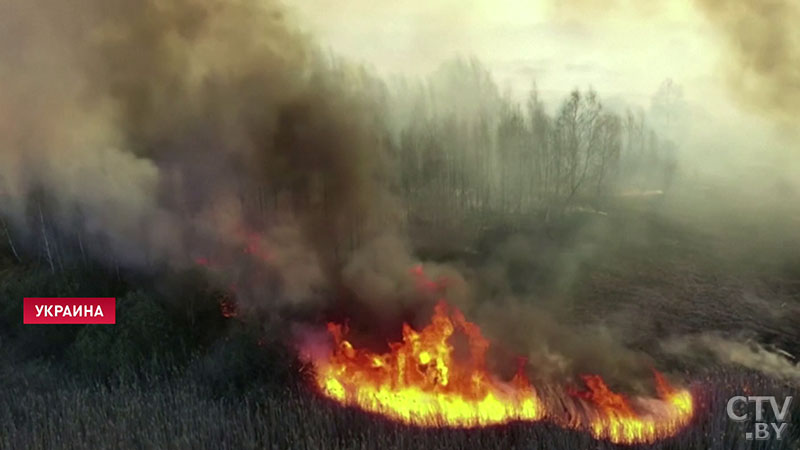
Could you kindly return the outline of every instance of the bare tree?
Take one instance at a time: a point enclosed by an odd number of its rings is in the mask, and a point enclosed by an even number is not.
[[[17,251],[6,223],[4,219],[0,215],[0,225],[2,225],[5,234],[11,250],[14,256],[18,262],[22,262],[19,254]]]

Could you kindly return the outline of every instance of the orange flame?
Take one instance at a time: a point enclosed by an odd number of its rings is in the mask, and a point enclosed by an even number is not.
[[[403,328],[403,342],[390,344],[391,352],[383,355],[356,349],[344,337],[347,331],[337,324],[329,324],[328,328],[336,343],[336,349],[328,362],[318,365],[317,381],[324,394],[343,403],[356,405],[366,410],[379,413],[404,422],[425,425],[456,425],[465,426],[494,424],[517,420],[538,420],[542,414],[542,406],[533,388],[520,373],[509,384],[496,380],[485,369],[485,355],[489,345],[477,326],[469,322],[456,309],[450,315],[446,303],[440,302],[436,307],[432,323],[418,332],[406,324]],[[454,350],[448,340],[458,330],[467,337],[470,349],[470,361],[456,365],[453,355]]]
[[[505,382],[493,377],[486,369],[485,362],[489,344],[476,324],[467,321],[458,309],[451,309],[441,300],[436,307],[430,324],[418,332],[405,323],[402,330],[402,342],[391,343],[389,353],[379,354],[356,348],[346,339],[347,329],[339,324],[329,323],[327,328],[336,343],[333,352],[325,358],[313,361],[316,368],[315,381],[322,394],[343,404],[354,406],[407,423],[423,426],[479,426],[520,421],[534,421],[546,418],[573,428],[587,430],[597,438],[620,443],[649,442],[673,435],[687,424],[692,415],[692,398],[688,391],[673,389],[660,374],[656,373],[656,384],[660,399],[639,399],[635,409],[625,397],[610,390],[600,376],[590,375],[582,377],[588,391],[572,393],[575,401],[585,403],[584,414],[572,414],[567,418],[554,416],[546,411],[545,405],[521,368],[511,381]],[[466,337],[470,351],[469,360],[464,361],[454,358],[454,348],[450,341],[457,331]]]
[[[221,314],[226,318],[230,318],[237,317],[238,313],[238,309],[236,303],[231,298],[225,297],[220,300],[219,303]]]
[[[646,414],[637,414],[626,397],[610,390],[601,377],[596,375],[586,375],[582,377],[588,391],[573,394],[589,402],[593,410],[590,414],[589,429],[596,438],[606,438],[614,442],[621,443],[651,442],[674,434],[687,424],[692,414],[692,398],[688,391],[673,389],[660,374],[655,372],[656,386],[661,400],[649,399],[651,406]]]

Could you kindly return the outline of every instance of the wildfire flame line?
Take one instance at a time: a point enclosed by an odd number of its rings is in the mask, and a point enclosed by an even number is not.
[[[406,323],[402,329],[402,341],[390,344],[388,353],[378,354],[362,349],[357,349],[346,339],[347,329],[340,324],[328,323],[328,330],[336,344],[333,352],[325,359],[314,360],[316,384],[322,394],[343,404],[354,406],[407,423],[422,426],[481,426],[520,421],[537,421],[545,418],[572,428],[590,431],[594,437],[618,443],[650,442],[673,435],[688,423],[693,413],[693,402],[689,391],[672,388],[659,372],[654,371],[658,399],[646,399],[647,408],[634,408],[626,397],[612,391],[599,375],[583,375],[586,391],[569,391],[570,396],[585,403],[583,414],[571,410],[566,417],[546,411],[545,405],[525,375],[523,363],[509,382],[500,381],[486,370],[486,356],[490,346],[477,325],[466,320],[459,310],[449,308],[443,299],[435,307],[431,323],[418,332]],[[425,276],[420,265],[410,270],[417,280],[418,289],[430,295],[438,294],[445,289],[446,280],[430,280]],[[470,355],[469,361],[456,361],[450,340],[457,331],[466,336]],[[228,318],[238,316],[237,303],[228,297],[220,300],[221,313]],[[258,246],[250,236],[244,253],[268,258],[269,254]],[[212,265],[207,258],[198,258],[197,263],[204,266]]]
[[[582,378],[587,390],[569,393],[574,400],[585,405],[585,414],[573,414],[567,418],[547,413],[545,405],[525,375],[521,367],[510,382],[499,381],[487,371],[485,363],[489,344],[477,325],[466,320],[461,312],[440,301],[435,308],[431,323],[419,331],[404,323],[401,341],[389,344],[390,352],[377,354],[364,349],[357,349],[346,339],[347,329],[340,324],[328,323],[328,330],[335,343],[334,351],[326,358],[313,361],[316,368],[315,382],[322,394],[340,403],[384,415],[392,419],[419,426],[481,426],[519,421],[536,421],[546,418],[573,428],[589,431],[594,437],[618,443],[652,442],[675,434],[690,421],[693,410],[692,397],[688,391],[672,388],[659,372],[655,372],[656,389],[660,398],[642,399],[646,407],[634,408],[627,398],[611,390],[599,375],[587,375]],[[451,339],[457,331],[465,336],[469,346],[469,361],[455,360]]]

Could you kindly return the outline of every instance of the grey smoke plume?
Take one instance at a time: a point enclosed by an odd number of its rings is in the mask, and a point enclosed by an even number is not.
[[[772,0],[743,2],[731,0],[696,0],[697,5],[723,35],[728,49],[725,62],[733,92],[746,103],[768,114],[785,126],[797,126],[800,115],[800,29],[797,25],[800,20],[800,4],[792,0]]]
[[[378,226],[388,228],[382,218],[392,210],[381,183],[383,161],[381,116],[365,92],[367,82],[359,72],[321,56],[308,38],[294,31],[291,20],[277,2],[225,1],[198,2],[186,0],[137,2],[82,0],[68,4],[52,1],[33,3],[13,0],[0,6],[0,72],[3,87],[0,97],[0,212],[18,235],[54,234],[79,239],[96,258],[111,255],[122,264],[139,267],[162,262],[184,267],[199,258],[213,263],[240,260],[243,249],[263,265],[255,271],[278,272],[281,287],[272,297],[289,301],[307,297],[331,279],[341,259]]]

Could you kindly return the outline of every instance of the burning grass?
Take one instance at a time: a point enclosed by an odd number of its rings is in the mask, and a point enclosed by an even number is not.
[[[486,357],[490,346],[479,327],[465,318],[461,312],[440,301],[437,305],[430,324],[419,331],[404,323],[401,342],[389,344],[390,351],[384,355],[356,348],[346,339],[347,329],[338,324],[330,323],[328,328],[336,346],[328,358],[314,360],[317,387],[322,394],[344,405],[356,406],[366,411],[375,412],[405,423],[431,427],[474,427],[509,423],[513,421],[535,421],[546,419],[567,427],[590,432],[594,437],[620,443],[653,442],[676,434],[689,422],[693,413],[693,399],[687,390],[673,388],[657,371],[654,376],[659,398],[637,398],[635,403],[610,389],[599,375],[584,375],[585,390],[571,392],[571,399],[559,399],[560,404],[568,407],[566,414],[547,411],[544,404],[526,376],[522,365],[510,382],[500,381],[486,370]],[[458,332],[467,338],[470,358],[465,362],[454,357],[454,348],[450,340]]]
[[[414,424],[471,426],[504,423],[514,420],[538,420],[543,416],[542,404],[521,369],[509,383],[498,382],[485,368],[485,359],[489,344],[475,325],[467,321],[458,310],[449,313],[447,305],[440,301],[430,325],[418,332],[405,324],[403,328],[403,342],[390,344],[391,352],[381,355],[354,348],[345,337],[346,331],[341,325],[330,323],[329,330],[336,342],[336,350],[329,361],[317,361],[317,383],[324,394],[342,403],[358,405],[366,410],[382,413],[392,418]],[[453,358],[453,347],[448,341],[457,328],[467,336],[471,360],[460,364]]]

